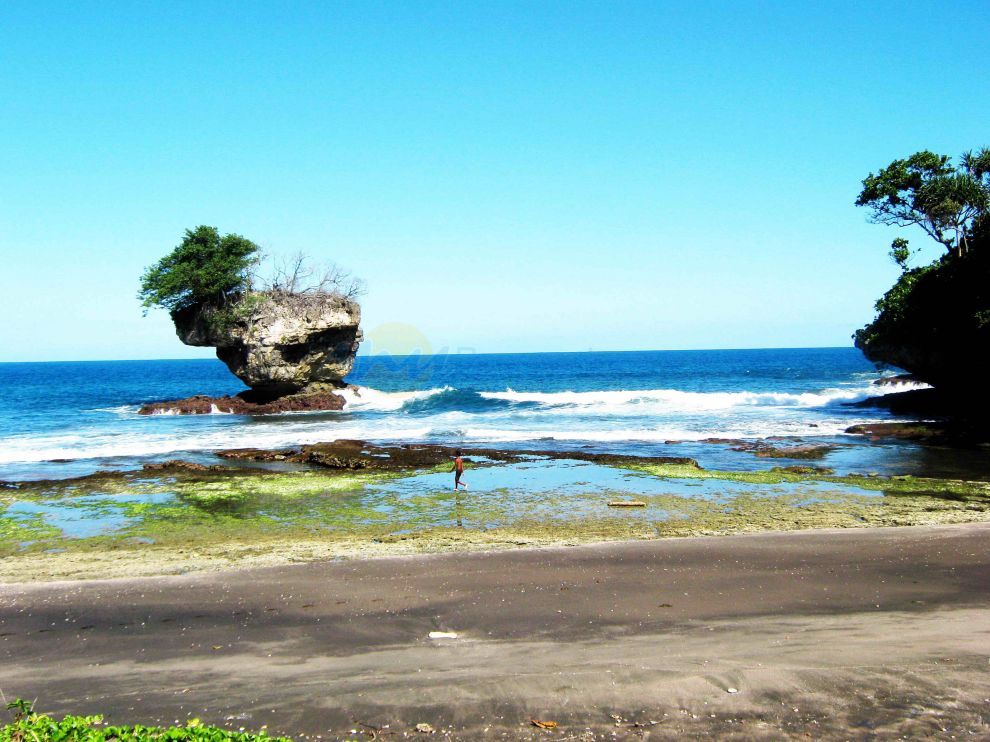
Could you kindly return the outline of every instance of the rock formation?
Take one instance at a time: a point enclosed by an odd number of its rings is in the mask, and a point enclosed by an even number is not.
[[[233,317],[224,321],[222,312],[202,310],[174,317],[177,334],[186,345],[215,347],[218,358],[252,390],[278,396],[297,392],[340,387],[344,376],[351,370],[362,335],[359,328],[360,308],[357,303],[333,294],[251,294],[234,307]]]
[[[946,414],[985,417],[990,408],[990,388],[982,382],[990,367],[990,224],[970,239],[970,251],[962,256],[947,254],[931,264],[907,270],[877,304],[878,314],[874,320],[855,334],[855,344],[872,362],[906,370],[915,380],[932,385],[939,393]],[[936,398],[933,394],[912,394],[905,399]]]
[[[360,328],[360,306],[352,300],[333,294],[251,293],[232,306],[221,309],[206,307],[173,314],[177,335],[186,345],[215,347],[218,358],[251,389],[234,397],[211,398],[200,396],[182,400],[149,404],[141,409],[142,414],[164,413],[189,414],[216,412],[232,412],[240,414],[270,414],[274,412],[331,409],[342,409],[344,398],[332,392],[345,386],[342,378],[351,370],[362,335]]]

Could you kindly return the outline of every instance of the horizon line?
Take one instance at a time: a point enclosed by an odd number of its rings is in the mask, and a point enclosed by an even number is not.
[[[590,349],[582,350],[533,351],[467,352],[413,353],[402,354],[374,353],[367,354],[357,353],[355,358],[373,358],[377,356],[400,358],[416,356],[430,357],[445,356],[479,356],[575,354],[612,353],[672,353],[705,352],[775,351],[786,350],[825,350],[856,349],[854,345],[847,346],[775,346],[740,348],[670,348],[607,350]],[[119,358],[97,359],[62,359],[7,361],[0,360],[1,365],[56,363],[119,363],[191,361],[207,361],[220,360],[214,356],[204,358]]]

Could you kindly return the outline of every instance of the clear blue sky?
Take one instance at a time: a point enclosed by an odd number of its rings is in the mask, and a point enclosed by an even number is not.
[[[862,176],[893,159],[926,148],[951,154],[990,143],[990,6],[985,2],[561,3],[14,2],[0,4],[0,360],[192,357],[212,354],[180,345],[163,311],[143,319],[135,296],[139,274],[178,242],[185,228],[203,223],[243,234],[275,252],[303,251],[346,265],[366,280],[365,328],[401,321],[417,327],[435,350],[507,351],[848,345],[850,333],[871,318],[873,302],[897,276],[885,250],[893,235],[852,205]]]

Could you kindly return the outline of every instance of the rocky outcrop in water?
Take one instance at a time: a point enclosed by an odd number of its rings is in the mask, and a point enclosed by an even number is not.
[[[215,347],[217,355],[233,373],[255,392],[273,398],[296,393],[326,393],[343,385],[342,379],[351,370],[362,335],[360,329],[360,307],[356,302],[334,294],[253,293],[246,296],[230,308],[200,308],[172,315],[178,336],[186,345]]]
[[[201,414],[223,414],[264,415],[293,412],[333,411],[343,409],[345,402],[344,396],[327,391],[318,391],[270,397],[248,391],[235,396],[213,397],[198,395],[184,399],[149,403],[140,408],[139,413],[143,415],[164,414],[178,415]]]
[[[139,414],[203,414],[218,413],[258,415],[308,411],[341,410],[345,404],[345,398],[335,392],[346,386],[342,379],[351,370],[362,335],[360,328],[360,307],[355,301],[330,293],[295,294],[282,292],[253,292],[227,307],[202,306],[172,313],[178,337],[187,345],[214,347],[218,357],[250,389],[234,396],[214,397],[199,395],[183,399],[148,403],[139,410]]]

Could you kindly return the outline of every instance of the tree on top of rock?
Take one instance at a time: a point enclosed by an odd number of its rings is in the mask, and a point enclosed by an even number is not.
[[[870,207],[872,220],[881,224],[897,226],[919,226],[930,236],[949,250],[961,255],[968,250],[974,222],[986,214],[990,201],[990,150],[984,149],[974,153],[963,154],[958,167],[952,164],[950,157],[926,151],[918,152],[905,159],[895,160],[876,174],[871,173],[863,182],[863,187],[855,205]],[[892,258],[906,269],[907,241],[898,237],[892,246]]]
[[[898,237],[891,246],[891,255],[902,269],[899,279],[876,304],[877,315],[871,323],[854,333],[855,343],[871,361],[903,369],[961,401],[966,390],[966,410],[990,406],[990,398],[981,390],[973,394],[958,381],[974,361],[983,357],[990,342],[990,148],[964,154],[955,166],[949,157],[926,151],[896,161],[866,178],[856,204],[870,208],[873,221],[894,226],[918,226],[948,250],[929,264],[910,268],[908,262],[911,252],[906,239]]]
[[[184,310],[206,306],[223,306],[235,300],[250,288],[252,268],[257,264],[259,246],[240,235],[230,234],[221,236],[217,228],[203,225],[186,231],[184,239],[173,251],[143,273],[138,297],[146,311],[154,306],[169,310],[173,315]]]

